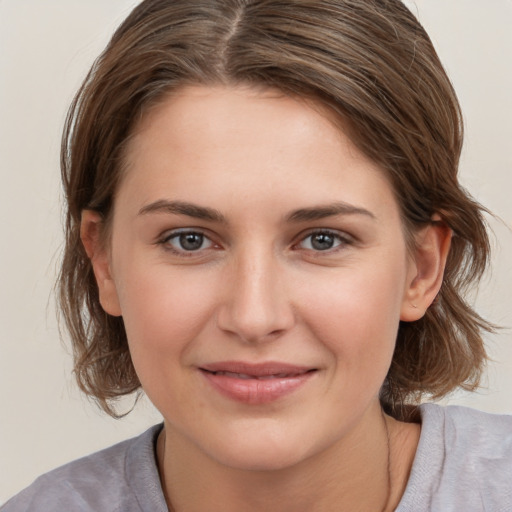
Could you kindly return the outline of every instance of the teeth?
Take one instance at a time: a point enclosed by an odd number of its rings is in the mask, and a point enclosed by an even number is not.
[[[227,376],[232,378],[245,379],[251,379],[255,377],[249,376],[251,375],[237,373],[224,371],[219,371],[221,372],[215,372],[216,375]]]
[[[240,379],[245,380],[253,379],[260,380],[269,380],[279,378],[285,378],[293,376],[285,373],[261,376],[257,376],[245,374],[231,372],[223,371],[213,372],[217,375]]]

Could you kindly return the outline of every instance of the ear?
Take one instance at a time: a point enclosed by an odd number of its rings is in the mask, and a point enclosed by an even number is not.
[[[121,310],[115,284],[111,274],[110,261],[109,254],[102,237],[103,220],[100,214],[92,210],[82,210],[80,235],[82,243],[91,262],[98,287],[100,303],[105,312],[113,316],[121,316]]]
[[[435,216],[430,224],[418,232],[415,237],[415,248],[411,258],[402,306],[400,320],[408,322],[415,321],[423,317],[426,311],[435,299],[442,285],[444,272],[452,238],[452,231],[445,223],[441,221],[439,216]]]

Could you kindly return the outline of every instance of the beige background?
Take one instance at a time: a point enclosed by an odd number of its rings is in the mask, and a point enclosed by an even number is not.
[[[59,340],[52,290],[61,247],[61,202],[58,163],[61,130],[67,106],[85,73],[113,30],[137,2],[132,0],[0,0],[0,301],[1,337],[0,352],[0,503],[43,472],[72,459],[135,434],[158,420],[158,415],[147,402],[142,402],[129,417],[117,422],[101,414],[78,393],[72,379],[69,355]],[[478,309],[490,319],[505,326],[512,326],[512,89],[512,0],[418,0],[408,2],[427,28],[458,91],[465,115],[467,135],[462,166],[462,180],[474,195],[504,220],[491,220],[497,241],[493,273],[487,279],[478,298]],[[486,387],[473,396],[456,395],[449,402],[466,404],[489,411],[512,413],[512,333],[506,329],[488,339],[489,351],[495,362],[490,363]]]

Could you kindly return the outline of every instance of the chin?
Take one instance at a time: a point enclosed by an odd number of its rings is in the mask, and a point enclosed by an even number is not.
[[[267,472],[283,470],[295,466],[310,456],[315,447],[309,447],[305,444],[303,436],[294,436],[287,430],[282,432],[266,431],[261,427],[258,432],[251,434],[245,430],[239,430],[234,436],[228,436],[218,443],[208,446],[206,450],[212,458],[224,466],[239,470]]]

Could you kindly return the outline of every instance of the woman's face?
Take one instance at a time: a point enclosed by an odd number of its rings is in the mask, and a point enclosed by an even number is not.
[[[411,307],[408,293],[417,269],[408,257],[398,206],[385,175],[367,159],[318,107],[271,90],[264,91],[247,88],[211,88],[188,87],[171,96],[143,118],[128,149],[126,173],[116,195],[106,278],[99,278],[102,304],[109,313],[123,316],[133,362],[145,392],[163,414],[169,434],[197,453],[236,468],[267,469],[290,466],[337,444],[377,418],[380,413],[378,394],[391,362],[399,321]]]

